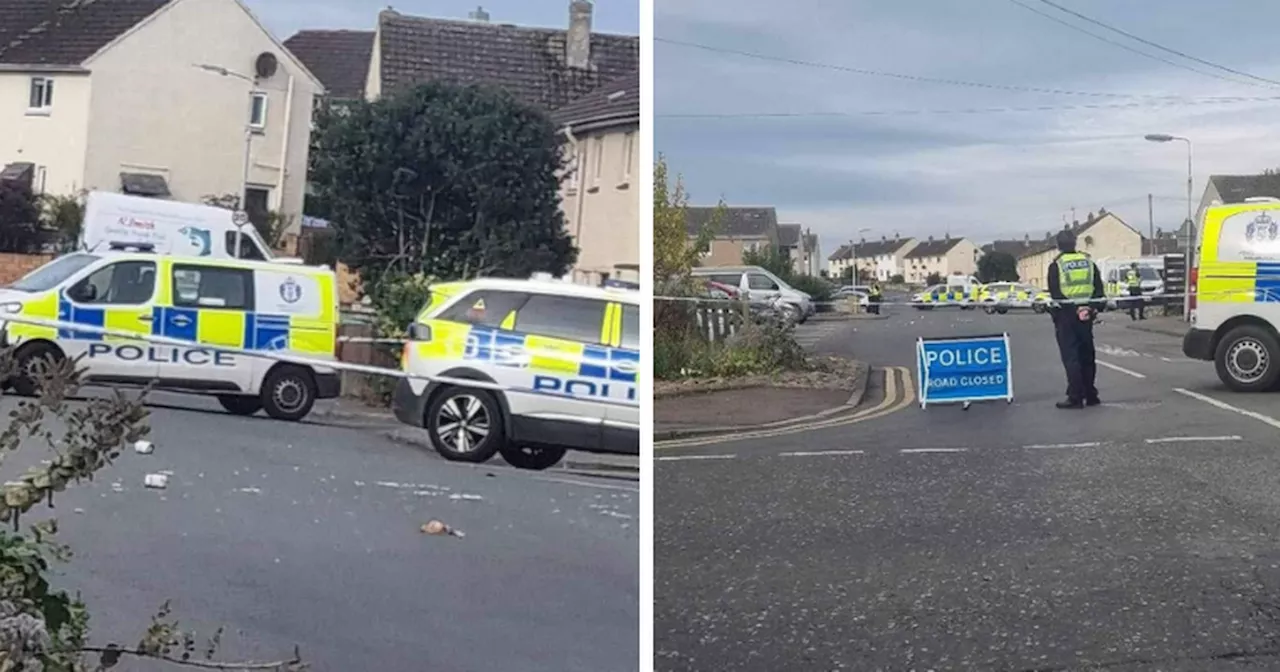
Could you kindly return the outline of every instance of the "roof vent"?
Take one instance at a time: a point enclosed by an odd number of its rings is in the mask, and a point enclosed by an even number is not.
[[[489,22],[490,18],[490,14],[484,10],[479,4],[476,9],[468,14],[469,18],[474,21],[485,23]]]

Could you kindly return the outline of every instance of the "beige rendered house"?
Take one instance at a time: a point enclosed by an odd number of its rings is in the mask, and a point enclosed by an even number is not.
[[[975,275],[977,268],[977,262],[980,252],[979,248],[966,238],[953,238],[948,235],[941,239],[935,239],[931,236],[924,241],[920,242],[904,255],[904,278],[908,283],[925,284],[929,276],[936,273],[944,278],[950,275]]]
[[[1096,260],[1117,257],[1140,257],[1144,251],[1143,236],[1113,213],[1100,209],[1098,214],[1090,214],[1084,223],[1076,222],[1069,229],[1075,232],[1077,239],[1077,249],[1090,255]],[[1056,245],[1056,232],[1052,232],[1018,257],[1018,273],[1021,281],[1033,284],[1041,288],[1047,288],[1048,267],[1059,254]]]
[[[780,249],[779,227],[775,207],[726,207],[716,225],[710,247],[700,262],[702,267],[734,266],[743,264],[743,254],[749,251],[761,252],[767,249]],[[702,230],[711,225],[718,208],[714,207],[687,207],[685,211],[687,233],[691,241],[697,238]]]
[[[277,41],[239,0],[133,0],[126,2],[50,0],[0,0],[0,164],[6,177],[28,182],[38,192],[71,195],[84,188],[195,202],[209,195],[241,195],[244,207],[255,220],[274,210],[293,218],[294,234],[299,224],[306,181],[313,96],[323,92],[319,81]]]
[[[554,112],[552,118],[569,141],[566,148],[574,158],[574,168],[562,183],[562,204],[568,228],[580,252],[573,273],[575,281],[598,284],[610,278],[639,283],[639,157],[640,101],[638,72],[633,72]]]

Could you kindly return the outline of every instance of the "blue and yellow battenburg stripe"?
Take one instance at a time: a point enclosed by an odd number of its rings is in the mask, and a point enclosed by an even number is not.
[[[1229,262],[1203,261],[1200,267],[1197,289],[1197,299],[1199,303],[1280,303],[1280,262],[1249,262],[1235,261]]]
[[[491,363],[498,366],[516,366],[527,369],[535,374],[592,381],[597,384],[618,383],[626,388],[616,390],[634,401],[633,387],[636,383],[641,354],[637,350],[565,340],[482,326],[470,326],[462,354],[464,360]],[[621,363],[631,364],[625,370],[615,365]],[[526,389],[526,391],[546,391]]]

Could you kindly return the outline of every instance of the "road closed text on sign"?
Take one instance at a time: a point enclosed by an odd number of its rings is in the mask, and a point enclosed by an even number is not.
[[[1012,401],[1012,378],[1007,334],[960,338],[920,339],[917,348],[921,404],[1003,399]]]

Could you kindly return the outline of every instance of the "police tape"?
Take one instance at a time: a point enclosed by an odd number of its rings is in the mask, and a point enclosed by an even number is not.
[[[611,406],[631,408],[637,405],[637,392],[634,379],[626,389],[628,397],[625,401],[608,396],[610,383],[627,381],[601,381],[538,375],[528,388],[518,387],[478,380],[416,373],[376,366],[307,357],[276,350],[269,351],[253,350],[227,345],[199,343],[180,339],[56,320],[49,320],[13,314],[0,314],[0,333],[6,332],[8,323],[49,328],[185,349],[191,352],[213,353],[211,361],[216,362],[218,354],[237,355],[288,363],[313,368],[423,381],[501,392],[537,393],[568,398],[581,398],[585,395],[573,395],[573,389],[583,389],[589,385],[594,393],[604,386],[606,394],[586,394],[593,402]],[[500,367],[520,369],[529,368],[519,355],[493,358],[492,364]],[[138,359],[145,355],[154,360],[153,353],[143,353],[140,349]],[[176,349],[170,362],[175,363],[180,355]],[[184,360],[195,366],[210,362],[195,363],[188,359]],[[639,370],[627,372],[639,376]],[[10,343],[19,348],[22,343]]]
[[[934,307],[953,307],[957,306],[1022,308],[1029,309],[1036,307],[1055,307],[1063,305],[1086,305],[1104,302],[1121,306],[1142,303],[1149,306],[1163,304],[1180,305],[1188,294],[1181,293],[1146,294],[1139,296],[1124,294],[1077,300],[973,298],[940,298],[935,300],[895,299],[882,299],[878,301],[870,301],[863,299],[838,299],[823,301],[809,301],[810,306],[849,306],[854,305],[864,308],[871,305],[887,306]],[[763,308],[780,303],[784,305],[796,305],[785,300],[745,299],[705,297],[654,296],[654,302],[686,303],[706,305],[720,305],[740,308],[745,306]],[[1259,300],[1273,301],[1280,300],[1280,292],[1273,296],[1269,290],[1257,290],[1267,298]],[[1214,298],[1202,291],[1194,295],[1201,299]],[[1223,293],[1234,296],[1239,295],[1239,291]],[[1246,295],[1255,294],[1246,291]]]

